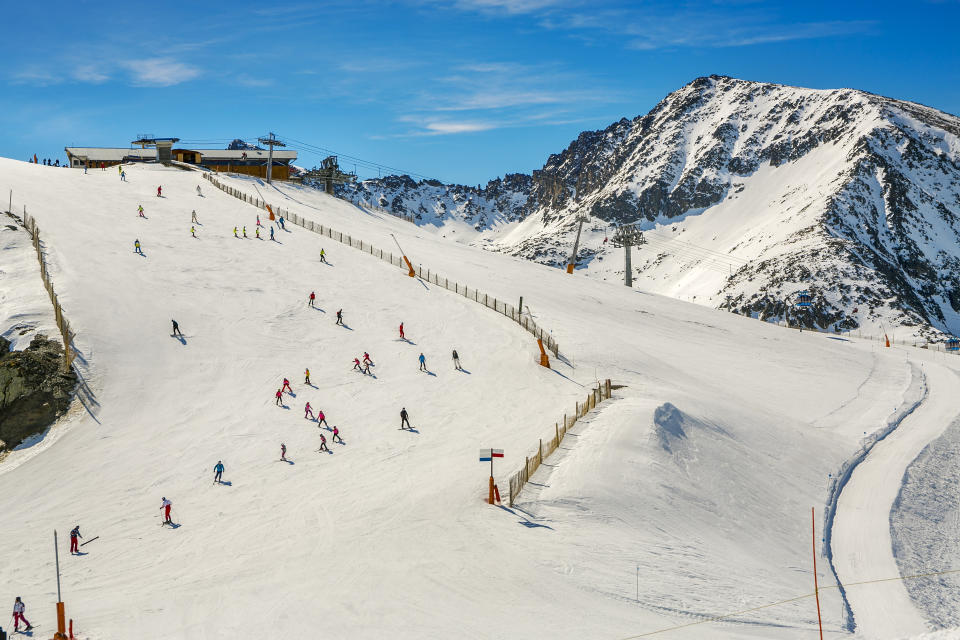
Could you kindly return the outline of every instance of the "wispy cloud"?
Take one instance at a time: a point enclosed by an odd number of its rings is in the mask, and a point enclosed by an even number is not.
[[[274,82],[270,77],[263,77],[253,76],[249,74],[239,74],[235,80],[236,84],[247,87],[254,88],[273,86]]]
[[[110,77],[109,73],[103,67],[92,64],[83,64],[74,68],[71,74],[72,79],[78,82],[94,84],[101,84],[108,81]]]
[[[198,67],[169,58],[149,58],[127,61],[123,65],[132,75],[134,84],[142,86],[170,86],[186,82],[200,76],[202,72]]]

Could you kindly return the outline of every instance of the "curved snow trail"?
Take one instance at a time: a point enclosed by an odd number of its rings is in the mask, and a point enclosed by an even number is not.
[[[847,599],[853,611],[858,632],[873,638],[890,638],[928,632],[925,619],[913,604],[902,581],[895,581],[849,586],[855,583],[898,576],[899,572],[893,552],[890,530],[891,509],[901,487],[905,470],[929,442],[938,437],[953,420],[957,413],[955,400],[960,394],[960,383],[953,372],[935,363],[927,362],[922,365],[928,390],[926,398],[890,435],[875,445],[862,463],[857,466],[840,496],[832,533],[832,544],[835,566],[841,584],[847,585]]]

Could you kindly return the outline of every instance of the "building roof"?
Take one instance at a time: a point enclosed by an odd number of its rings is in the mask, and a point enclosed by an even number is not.
[[[136,148],[65,147],[66,152],[70,155],[87,159],[91,161],[119,161],[125,158],[134,157],[144,159],[156,159],[157,153],[155,148],[142,149]],[[210,161],[223,160],[228,161],[244,159],[242,154],[246,153],[246,160],[262,158],[265,162],[268,156],[268,150],[233,150],[217,149],[177,148],[176,151],[187,151],[200,153],[203,160]],[[275,149],[273,155],[274,161],[291,161],[297,158],[297,151]]]
[[[156,149],[124,148],[73,147],[66,147],[65,150],[68,155],[79,157],[86,158],[92,161],[119,161],[128,157],[137,157],[145,159],[155,159],[157,155]]]
[[[243,159],[243,154],[246,154],[246,159],[250,159],[261,158],[265,160],[268,158],[268,150],[252,150],[254,149],[240,150],[208,149],[184,149],[201,153],[204,160],[222,159],[231,160],[238,160]],[[274,160],[293,160],[297,158],[297,151],[274,149],[273,154]]]

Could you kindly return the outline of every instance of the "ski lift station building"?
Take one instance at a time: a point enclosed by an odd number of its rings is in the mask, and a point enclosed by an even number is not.
[[[218,172],[231,172],[266,178],[270,151],[263,149],[248,149],[242,150],[185,148],[177,146],[178,138],[158,138],[141,136],[128,148],[88,147],[65,147],[69,167],[80,168],[86,166],[90,168],[109,167],[128,162],[158,162],[166,164],[176,162],[194,165]],[[272,179],[288,180],[290,175],[290,165],[297,157],[297,151],[282,149],[274,149],[272,155]]]

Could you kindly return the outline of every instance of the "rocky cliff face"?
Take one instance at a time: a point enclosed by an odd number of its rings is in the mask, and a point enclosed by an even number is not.
[[[20,351],[10,351],[10,342],[0,336],[0,451],[17,446],[26,438],[47,428],[68,408],[76,380],[74,372],[65,373],[61,371],[62,349],[59,343],[47,340],[45,336],[39,335],[34,337],[27,349]]]
[[[559,266],[567,260],[579,216],[587,216],[578,269],[600,278],[622,278],[622,251],[607,242],[615,225],[637,222],[649,241],[634,254],[635,276],[640,287],[714,306],[811,325],[879,328],[908,327],[913,334],[960,333],[960,119],[930,108],[854,90],[813,90],[713,76],[697,79],[667,97],[645,116],[620,120],[601,131],[585,132],[531,176],[512,175],[476,188],[391,177],[350,186],[347,195],[417,216],[418,222],[442,225],[462,220],[484,234],[476,241],[483,246]],[[800,312],[794,306],[794,294],[803,288],[814,294],[814,308]]]

